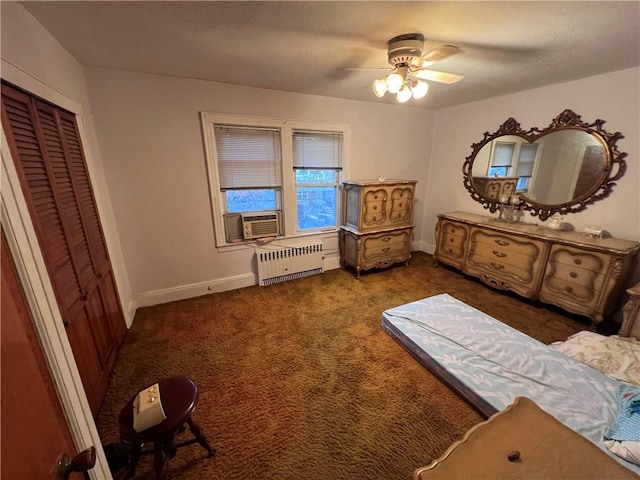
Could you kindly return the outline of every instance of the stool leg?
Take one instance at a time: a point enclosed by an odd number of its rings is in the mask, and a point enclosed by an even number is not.
[[[155,476],[155,480],[166,480],[166,468],[167,464],[168,456],[165,451],[165,442],[159,441],[154,443],[154,460]]]
[[[131,446],[131,450],[129,464],[125,478],[127,479],[131,479],[135,477],[135,472],[141,453],[142,445],[135,444]]]
[[[191,419],[187,419],[187,423],[191,431],[196,439],[209,454],[209,456],[214,456],[216,452],[209,444],[204,434],[196,422]]]

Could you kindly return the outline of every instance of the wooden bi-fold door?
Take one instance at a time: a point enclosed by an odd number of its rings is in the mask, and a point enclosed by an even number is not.
[[[34,226],[53,286],[64,324],[92,411],[96,414],[106,391],[118,348],[124,338],[126,327],[118,298],[110,260],[106,247],[77,126],[75,115],[2,82],[2,122]]]

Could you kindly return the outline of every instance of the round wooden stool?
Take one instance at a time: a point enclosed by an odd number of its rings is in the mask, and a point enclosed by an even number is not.
[[[141,454],[154,454],[155,478],[161,480],[166,479],[166,466],[168,459],[175,455],[177,448],[198,442],[211,456],[215,455],[215,450],[210,446],[201,430],[191,417],[196,407],[198,396],[198,387],[190,378],[179,376],[163,379],[158,382],[161,401],[166,417],[161,423],[140,432],[136,432],[133,427],[133,404],[137,394],[132,397],[123,408],[120,413],[118,423],[121,440],[131,448],[131,455],[128,471],[126,478],[133,478]],[[185,423],[195,438],[179,443],[175,441],[175,435],[185,429]],[[154,444],[152,449],[143,450],[145,444]]]

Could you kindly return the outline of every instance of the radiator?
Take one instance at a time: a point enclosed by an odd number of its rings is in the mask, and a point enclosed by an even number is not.
[[[294,279],[306,277],[324,272],[324,263],[323,244],[321,242],[313,244],[291,247],[268,246],[255,248],[258,270],[259,286],[266,286]]]

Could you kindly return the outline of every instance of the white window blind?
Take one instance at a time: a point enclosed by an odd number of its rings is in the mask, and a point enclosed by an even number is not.
[[[282,160],[280,136],[279,130],[248,127],[224,126],[215,126],[214,130],[221,190],[243,189],[250,188],[280,188],[282,184]]]
[[[294,131],[292,139],[293,145],[293,169],[342,169],[342,134],[322,132],[298,131]]]
[[[502,143],[496,142],[494,146],[494,151],[492,160],[491,165],[493,167],[510,167],[512,164],[512,159],[515,147],[515,143]]]
[[[532,174],[538,146],[537,144],[530,144],[522,143],[521,146],[520,153],[517,166],[516,176],[531,176]]]

